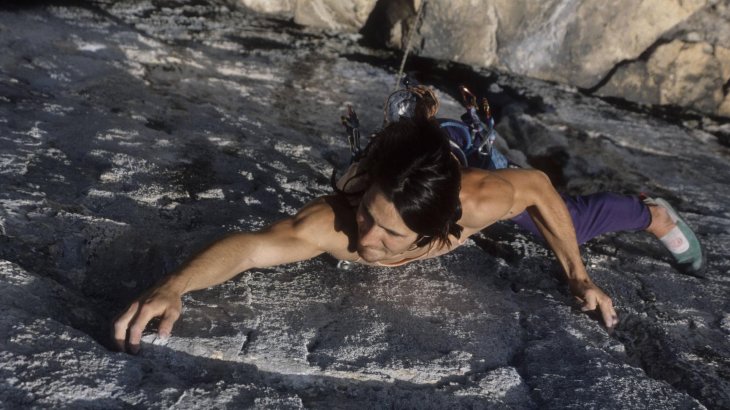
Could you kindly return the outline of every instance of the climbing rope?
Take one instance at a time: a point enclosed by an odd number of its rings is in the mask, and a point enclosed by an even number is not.
[[[402,58],[400,66],[395,82],[393,91],[398,90],[401,86],[401,79],[403,75],[405,64],[411,48],[413,38],[416,31],[418,31],[421,21],[422,12],[428,0],[422,0],[417,12],[415,21],[412,27],[410,28],[406,44],[406,48]]]
[[[351,152],[351,163],[358,161],[363,153],[360,143],[359,119],[355,111],[350,104],[348,105],[346,115],[341,116],[341,121],[345,128]],[[393,107],[389,107],[390,96],[384,109],[386,122],[388,117],[387,114],[393,111],[396,121],[401,115],[413,116],[415,113],[415,98],[410,91],[402,93],[401,99],[395,97]],[[415,21],[409,31],[405,50],[396,79],[393,94],[401,88],[401,81],[406,60],[410,52],[411,46],[415,32],[419,29],[423,10],[428,0],[422,0],[422,1],[417,11]],[[410,82],[404,81],[403,87],[410,90]],[[431,98],[437,102],[438,100],[433,97]],[[436,111],[438,108],[438,104],[436,104]]]

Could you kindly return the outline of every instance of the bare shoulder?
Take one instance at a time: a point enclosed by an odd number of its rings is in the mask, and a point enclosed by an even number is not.
[[[298,237],[316,245],[326,252],[336,256],[344,253],[350,252],[349,249],[354,249],[357,231],[357,226],[355,220],[355,211],[345,198],[335,195],[330,195],[318,198],[308,203],[295,215],[289,219],[290,226]]]
[[[462,184],[460,198],[462,206],[462,218],[459,223],[466,228],[474,231],[482,229],[497,221],[512,218],[523,210],[519,202],[520,192],[526,185],[526,181],[532,178],[532,174],[538,171],[519,169],[509,169],[490,171],[473,168],[464,168],[462,172]]]

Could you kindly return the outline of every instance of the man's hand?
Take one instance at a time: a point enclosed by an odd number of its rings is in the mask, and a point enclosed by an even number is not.
[[[587,279],[570,281],[570,289],[574,296],[583,302],[581,309],[584,312],[599,310],[605,325],[609,330],[613,329],[618,323],[618,318],[612,302],[611,298],[607,295],[591,281]]]
[[[162,318],[158,328],[158,336],[164,339],[169,337],[175,322],[180,315],[182,307],[181,295],[167,288],[163,285],[152,289],[134,302],[117,318],[114,324],[114,338],[118,351],[126,351],[135,354],[139,351],[141,335],[143,331],[152,318],[158,317]]]

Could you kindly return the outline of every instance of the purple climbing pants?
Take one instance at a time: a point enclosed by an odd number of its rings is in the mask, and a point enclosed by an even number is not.
[[[561,194],[571,215],[575,229],[578,243],[582,244],[595,237],[608,232],[627,231],[634,231],[646,229],[651,221],[651,216],[648,208],[641,199],[635,196],[627,196],[609,193],[597,193],[583,196],[570,196]],[[531,232],[541,239],[542,237],[529,214],[525,211],[513,218],[511,220],[521,227]]]

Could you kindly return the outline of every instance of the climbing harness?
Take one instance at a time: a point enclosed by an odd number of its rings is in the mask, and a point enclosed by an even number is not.
[[[453,145],[461,149],[461,153],[456,153],[460,160],[465,165],[488,169],[499,169],[506,168],[510,165],[508,160],[494,146],[497,135],[494,125],[494,121],[488,101],[485,97],[481,99],[481,104],[477,104],[477,98],[466,86],[460,85],[460,90],[466,111],[461,117],[463,124],[455,121],[446,120],[441,122],[442,128],[446,128]],[[486,120],[486,125],[482,122],[479,116],[480,109]],[[468,130],[468,135],[465,139],[464,131],[465,125]],[[460,138],[454,135],[462,134]]]
[[[469,166],[492,170],[506,168],[511,165],[507,159],[494,145],[498,134],[494,128],[495,123],[488,100],[482,97],[479,104],[477,97],[463,85],[459,87],[466,111],[460,118],[462,120],[441,119],[435,118],[439,108],[438,99],[430,89],[418,86],[412,79],[405,77],[401,80],[401,87],[389,95],[383,109],[383,127],[404,118],[414,118],[420,115],[436,120],[449,137],[452,151],[464,167]],[[341,117],[347,133],[351,152],[351,163],[358,161],[364,153],[360,145],[359,121],[353,107],[347,106],[347,115]],[[485,122],[480,118],[480,113],[484,116]],[[419,109],[419,100],[422,104]],[[426,110],[418,113],[417,110]]]

